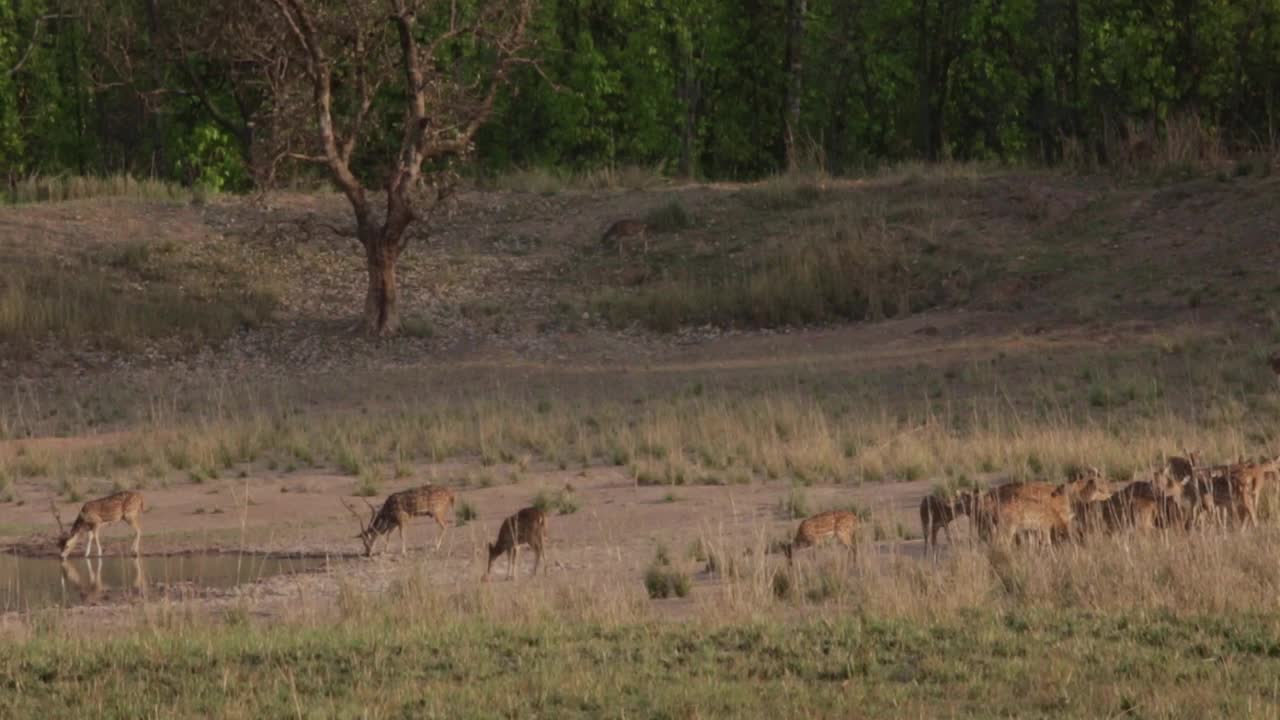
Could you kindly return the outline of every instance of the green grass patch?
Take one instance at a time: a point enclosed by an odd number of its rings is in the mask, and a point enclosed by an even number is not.
[[[4,717],[147,717],[156,715],[218,717],[763,717],[844,717],[854,708],[863,717],[1271,717],[1277,710],[1275,679],[1280,673],[1280,636],[1275,615],[1175,619],[1155,614],[1094,615],[1080,612],[1022,613],[975,612],[968,617],[926,621],[847,617],[786,623],[667,624],[517,623],[384,617],[313,627],[263,625],[229,614],[225,624],[176,632],[153,629],[122,637],[40,637],[11,645],[0,659],[0,677],[9,678],[0,705]]]

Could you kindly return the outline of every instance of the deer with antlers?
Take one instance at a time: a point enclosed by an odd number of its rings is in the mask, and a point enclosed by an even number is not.
[[[65,529],[56,505],[51,500],[51,507],[59,528],[58,545],[62,559],[68,558],[81,534],[88,533],[88,539],[84,557],[90,556],[94,542],[97,541],[98,555],[102,554],[100,535],[100,528],[114,522],[123,521],[129,524],[136,532],[132,550],[135,556],[140,554],[140,544],[141,532],[139,517],[145,508],[143,496],[139,492],[123,491],[106,497],[86,502],[69,530]]]
[[[441,532],[436,544],[437,551],[444,539],[448,526],[446,520],[455,503],[454,493],[447,488],[428,485],[391,494],[379,508],[375,509],[372,504],[365,500],[371,514],[367,523],[353,507],[344,500],[343,504],[356,518],[362,530],[356,537],[363,541],[367,557],[372,555],[378,539],[385,537],[388,544],[391,530],[399,529],[402,556],[407,553],[404,528],[412,517],[426,515],[432,517],[440,526]]]

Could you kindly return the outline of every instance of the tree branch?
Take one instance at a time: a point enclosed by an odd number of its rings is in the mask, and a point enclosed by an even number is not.
[[[7,70],[7,75],[13,75],[19,72],[22,68],[31,58],[36,47],[37,47],[41,29],[45,23],[58,19],[71,19],[79,16],[72,14],[66,14],[58,13],[56,14],[47,14],[36,18],[33,22],[34,26],[32,31],[32,35],[27,47],[22,56],[15,65]]]

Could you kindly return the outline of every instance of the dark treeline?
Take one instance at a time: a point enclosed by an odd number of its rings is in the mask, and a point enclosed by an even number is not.
[[[798,166],[821,166],[835,173],[906,158],[1055,162],[1124,160],[1123,155],[1162,139],[1177,124],[1228,148],[1273,146],[1280,75],[1280,0],[604,0],[542,0],[533,31],[538,65],[523,66],[478,140],[478,160],[490,171],[519,167],[581,169],[624,164],[660,165],[667,173],[712,178],[752,178]],[[266,172],[254,162],[265,124],[254,114],[265,105],[242,59],[227,63],[218,51],[218,15],[229,5],[211,0],[178,3],[155,0],[0,0],[0,170],[11,179],[35,173],[135,173],[230,189],[246,188]]]

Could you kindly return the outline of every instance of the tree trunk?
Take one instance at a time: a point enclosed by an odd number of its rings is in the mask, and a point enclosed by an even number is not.
[[[698,106],[701,98],[701,82],[696,76],[693,56],[691,52],[684,57],[685,68],[683,68],[679,94],[684,105],[684,114],[681,138],[680,164],[679,171],[683,178],[692,178],[696,175],[695,154],[697,139]]]
[[[366,334],[373,336],[390,336],[398,331],[400,323],[396,266],[400,252],[399,237],[390,237],[386,229],[380,229],[366,236],[362,235],[366,250],[368,282],[363,324]]]
[[[786,65],[787,82],[784,124],[784,142],[787,171],[794,171],[798,169],[800,162],[797,144],[800,127],[802,88],[802,56],[805,18],[807,13],[807,0],[787,0]]]
[[[918,92],[917,115],[917,141],[918,149],[926,160],[933,160],[931,147],[932,135],[931,123],[932,119],[931,105],[932,79],[932,58],[931,43],[938,39],[930,37],[929,8],[929,0],[922,0],[918,3],[917,72]]]

